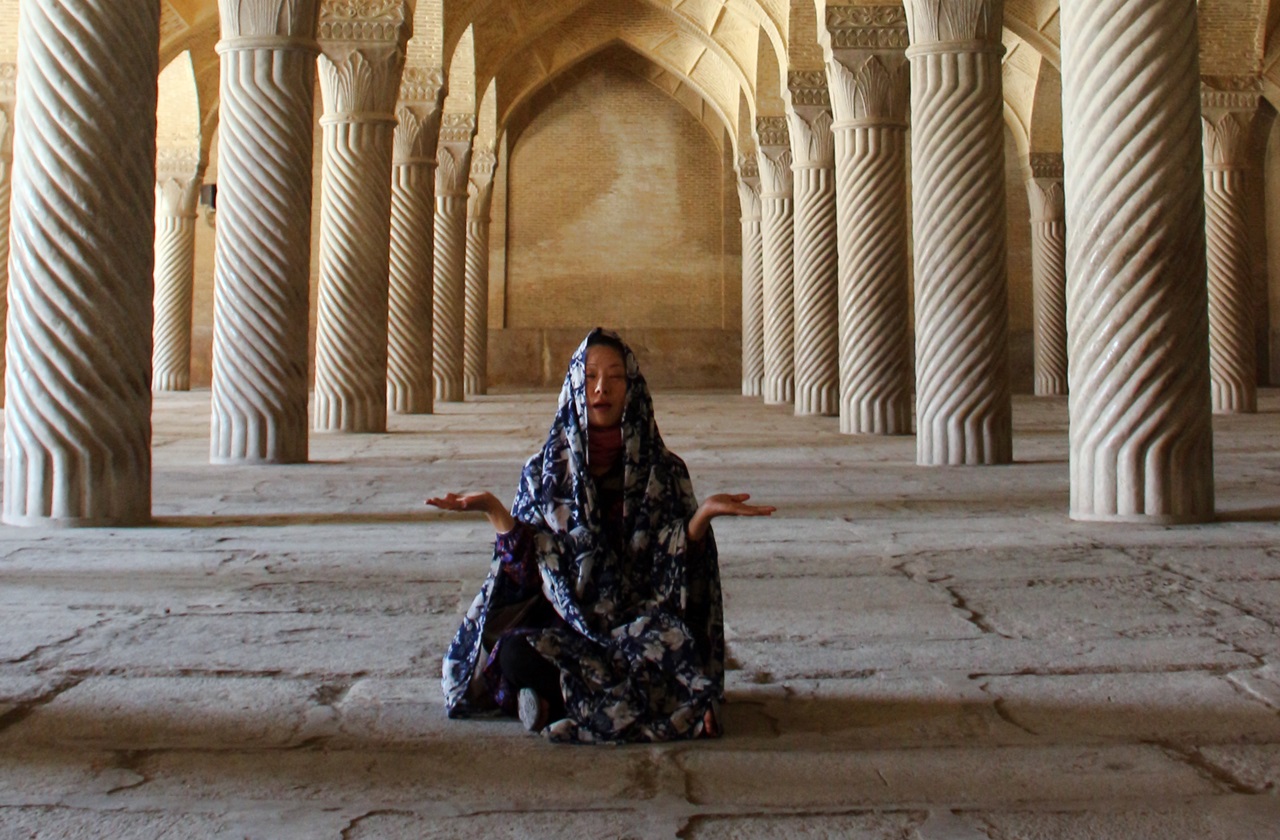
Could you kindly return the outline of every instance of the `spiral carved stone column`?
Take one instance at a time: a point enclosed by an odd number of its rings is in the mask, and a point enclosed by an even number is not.
[[[445,117],[438,153],[434,268],[433,371],[434,393],[436,401],[457,402],[464,399],[465,266],[467,213],[471,151],[476,124],[474,115],[452,114]]]
[[[788,404],[794,401],[794,212],[790,146],[785,117],[765,117],[758,120],[757,130],[759,137],[758,161],[761,179],[763,294],[764,400],[765,404]]]
[[[823,72],[790,72],[788,81],[792,104],[787,113],[793,159],[795,225],[794,238],[794,362],[796,415],[834,415],[838,413],[839,372],[838,365],[838,271],[835,167],[830,104]]]
[[[1249,165],[1248,154],[1252,138],[1252,129],[1260,96],[1252,92],[1228,92],[1205,89],[1202,93],[1202,112],[1207,252],[1211,398],[1214,413],[1256,413],[1257,370],[1250,232],[1247,216]]]
[[[1012,459],[1011,397],[1008,369],[1008,323],[1002,81],[1001,0],[956,0],[942,5],[934,0],[907,0],[906,8],[910,37],[913,189],[916,302],[917,385],[917,458],[920,465],[980,465],[1009,463]]]
[[[213,355],[211,461],[216,464],[295,463],[307,461],[307,336],[311,233],[313,106],[316,71],[317,0],[218,0],[222,25],[219,142],[219,181]]]
[[[324,165],[323,172],[313,426],[318,431],[385,432],[388,331],[387,327],[392,159],[396,105],[407,37],[406,9],[397,2],[376,19],[333,17],[327,7],[320,21],[320,77],[326,115],[322,116]]]
[[[1030,211],[1034,312],[1034,388],[1036,396],[1060,396],[1068,394],[1068,369],[1066,315],[1066,247],[1065,200],[1063,188],[1061,155],[1039,153],[1031,155],[1030,166],[1032,176],[1027,183]]]
[[[471,166],[469,206],[468,211],[465,262],[464,327],[464,391],[466,395],[481,395],[487,393],[487,371],[490,208],[494,174],[497,162],[497,155],[490,147],[474,151]]]
[[[152,391],[188,391],[190,385],[195,239],[198,198],[204,170],[199,148],[162,150],[157,156],[154,289],[153,306],[154,314],[152,372]]]
[[[762,207],[758,164],[754,156],[744,156],[739,162],[738,189],[741,207],[742,249],[742,395],[749,397],[761,397],[763,393],[764,365],[763,308],[763,244],[761,226]]]
[[[24,0],[20,13],[12,195],[11,266],[5,442],[4,521],[13,525],[141,525],[151,519],[151,307],[155,195],[155,119],[159,40],[159,5],[108,0]]]
[[[5,342],[7,314],[7,295],[9,272],[10,207],[12,172],[12,130],[15,99],[16,65],[11,63],[0,63],[0,347]],[[0,352],[0,405],[4,400],[4,357]]]
[[[1188,522],[1208,520],[1214,515],[1201,138],[1199,119],[1197,12],[1195,0],[1100,0],[1096,4],[1068,3],[1062,7],[1064,154],[1068,238],[1067,248],[1070,421],[1071,517],[1086,520]]]
[[[833,7],[827,8],[827,25],[835,52],[827,70],[835,122],[833,126],[836,152],[839,271],[840,397],[841,432],[852,434],[898,435],[912,432],[912,386],[909,337],[909,263],[907,213],[906,140],[909,70],[905,54],[907,35],[905,15],[901,6]]]
[[[432,375],[432,315],[436,153],[444,94],[444,80],[440,70],[406,67],[402,83],[393,158],[388,339],[387,402],[390,411],[400,414],[429,414],[435,408]]]

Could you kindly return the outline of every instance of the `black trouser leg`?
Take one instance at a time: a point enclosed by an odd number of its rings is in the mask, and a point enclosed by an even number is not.
[[[550,720],[559,720],[565,716],[565,709],[561,690],[559,669],[536,651],[524,635],[513,634],[502,639],[499,657],[499,668],[509,683],[517,689],[531,688],[549,704]]]

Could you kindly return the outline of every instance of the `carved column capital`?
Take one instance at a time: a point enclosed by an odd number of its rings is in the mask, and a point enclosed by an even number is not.
[[[834,140],[831,130],[832,120],[830,98],[828,94],[824,71],[790,72],[788,81],[791,104],[786,111],[793,156],[793,166],[798,167],[834,168]]]
[[[445,114],[440,132],[437,160],[437,197],[466,197],[469,191],[470,159],[477,122],[475,116],[470,114]]]
[[[786,117],[759,117],[757,121],[758,153],[757,160],[761,182],[761,197],[779,196],[791,197],[793,188],[792,163],[792,154]]]
[[[156,178],[157,216],[192,218],[196,217],[200,183],[203,179],[205,164],[198,146],[189,147],[158,149],[156,160]]]
[[[219,53],[240,50],[253,50],[266,48],[283,49],[288,48],[318,50],[315,40],[318,22],[319,0],[218,0],[222,37],[217,48]]]
[[[1261,99],[1260,81],[1251,77],[1202,79],[1201,90],[1201,110],[1205,169],[1246,169],[1250,164],[1249,157],[1253,139],[1252,134]]]
[[[1030,222],[1037,223],[1060,222],[1065,219],[1065,196],[1062,179],[1042,178],[1032,178],[1027,182],[1030,216]]]
[[[1003,54],[1003,0],[903,0],[910,41],[909,55],[919,55],[934,52],[985,52]]]
[[[318,30],[320,79],[325,108],[323,123],[362,121],[390,121],[394,119],[410,26],[404,0],[322,0]]]
[[[906,126],[909,109],[909,85],[910,69],[904,50],[890,51],[838,51],[827,68],[835,127],[841,128],[876,125],[889,125]]]
[[[473,220],[489,220],[493,183],[497,162],[497,155],[492,145],[483,145],[473,150],[470,169],[468,217]]]
[[[436,149],[439,140],[443,106],[446,90],[443,72],[439,68],[407,67],[403,73],[400,89],[400,102],[396,109],[398,127],[395,136],[394,160],[397,165],[420,163],[435,164]]]

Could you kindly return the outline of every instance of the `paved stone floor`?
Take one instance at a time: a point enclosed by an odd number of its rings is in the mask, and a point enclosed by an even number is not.
[[[440,655],[487,567],[491,535],[483,521],[426,511],[420,500],[439,491],[489,488],[509,497],[523,458],[542,442],[554,394],[495,395],[416,418],[395,418],[390,435],[314,435],[310,466],[217,469],[207,464],[208,392],[156,398],[154,527],[130,530],[0,530],[0,838],[850,837],[967,840],[1023,838],[1280,838],[1280,392],[1266,392],[1257,416],[1216,419],[1219,524],[1177,528],[1075,524],[1067,518],[1066,400],[1016,400],[1015,466],[977,469],[917,469],[913,440],[844,438],[831,418],[805,419],[729,394],[661,394],[657,409],[669,446],[687,458],[699,494],[742,489],[780,508],[772,519],[718,521],[731,656],[724,740],[649,747],[552,747],[513,722],[445,720],[438,685]]]

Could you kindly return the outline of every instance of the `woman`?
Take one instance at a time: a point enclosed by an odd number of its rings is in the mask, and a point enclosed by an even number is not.
[[[450,717],[496,708],[519,717],[526,727],[560,742],[657,741],[719,735],[716,710],[723,693],[724,644],[720,582],[711,519],[724,515],[769,516],[775,508],[747,504],[747,494],[713,496],[697,506],[684,462],[665,448],[653,416],[651,397],[632,352],[615,333],[596,328],[572,357],[546,445],[526,463],[511,513],[489,492],[428,499],[426,503],[446,510],[483,512],[497,531],[494,563],[444,659],[442,681]]]

